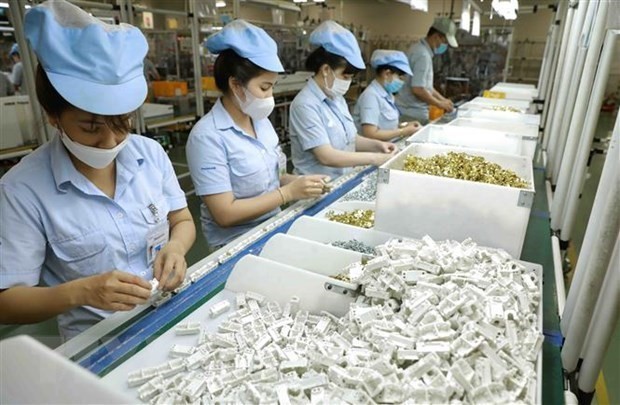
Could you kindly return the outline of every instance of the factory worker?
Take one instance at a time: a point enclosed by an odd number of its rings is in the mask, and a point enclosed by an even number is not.
[[[210,52],[218,55],[214,65],[214,77],[217,87],[223,94],[210,111],[195,125],[190,134],[186,150],[191,175],[197,195],[201,197],[201,217],[203,233],[212,247],[219,248],[279,212],[281,205],[299,199],[316,197],[322,194],[324,187],[324,176],[300,177],[286,174],[286,158],[278,144],[278,137],[268,117],[274,108],[273,87],[283,67],[277,55],[277,44],[265,31],[243,20],[235,20],[207,39],[206,46]]]
[[[448,18],[443,17],[435,19],[425,38],[414,44],[408,52],[409,63],[412,73],[407,80],[405,88],[396,96],[396,103],[401,113],[401,118],[407,121],[416,120],[424,124],[429,123],[429,106],[433,105],[451,113],[454,107],[452,101],[443,96],[434,88],[433,57],[445,53],[449,46],[456,48],[458,44],[455,37],[456,29],[455,23]]]
[[[317,27],[310,35],[310,43],[318,47],[307,57],[306,69],[315,73],[295,98],[290,107],[290,135],[292,151],[292,158],[296,171],[301,174],[312,173],[322,173],[334,178],[347,173],[350,167],[361,165],[380,165],[389,159],[395,152],[395,145],[393,144],[359,136],[353,119],[350,113],[344,96],[348,90],[354,75],[366,68],[357,41],[352,33],[333,21],[326,21]]]
[[[14,90],[22,94],[26,94],[23,87],[23,62],[22,64],[19,48],[17,43],[12,45],[12,46],[9,52],[9,56],[13,64],[12,70],[9,78],[14,87]]]
[[[371,57],[371,66],[375,69],[376,77],[359,97],[353,112],[353,116],[359,133],[364,136],[369,138],[387,141],[399,137],[405,137],[413,134],[421,127],[417,121],[399,124],[399,112],[395,104],[394,97],[403,87],[406,75],[412,75],[406,55],[402,51],[390,50],[375,50]]]
[[[32,323],[58,316],[59,329],[64,340],[75,336],[114,311],[129,310],[148,301],[151,291],[149,280],[156,277],[162,290],[172,290],[182,283],[186,270],[185,255],[195,240],[195,228],[184,196],[167,155],[158,143],[145,137],[129,134],[129,114],[139,108],[145,98],[147,89],[142,62],[148,47],[146,39],[138,28],[125,24],[113,26],[104,23],[64,0],[49,0],[27,11],[24,24],[25,34],[39,61],[36,74],[36,93],[50,124],[57,129],[51,140],[26,157],[0,179],[0,323]]]

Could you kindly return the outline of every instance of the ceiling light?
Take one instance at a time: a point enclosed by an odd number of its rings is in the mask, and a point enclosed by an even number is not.
[[[305,3],[308,1],[306,0],[293,0],[295,4],[296,3]]]
[[[7,8],[9,7],[8,3],[4,2],[0,2],[0,8]]]
[[[217,0],[219,1],[216,1],[215,5],[217,8],[221,8],[226,7],[226,2],[222,0]]]
[[[474,36],[480,36],[480,24],[481,26],[480,19],[480,14],[478,11],[474,11],[473,17],[473,21],[471,33]]]
[[[323,3],[326,1],[324,0],[312,0],[316,3]]]
[[[428,12],[428,0],[410,0],[410,5],[412,10],[417,10],[421,11]]]
[[[492,0],[492,9],[500,16],[507,20],[513,20],[517,18],[517,14],[519,6],[518,0]]]
[[[468,32],[470,32],[470,3],[465,1],[464,1],[462,5],[462,10],[460,24],[460,28]]]

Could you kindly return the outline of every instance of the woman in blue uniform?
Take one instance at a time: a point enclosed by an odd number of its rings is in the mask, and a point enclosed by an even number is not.
[[[354,75],[363,70],[365,66],[357,41],[352,33],[333,21],[325,21],[310,34],[309,42],[317,47],[309,56],[306,62],[306,68],[315,74],[295,98],[290,107],[290,133],[292,152],[292,158],[296,172],[301,174],[314,173],[321,173],[334,178],[347,173],[351,167],[362,165],[381,165],[393,155],[396,149],[393,144],[359,136],[344,96],[348,90]]]
[[[195,125],[190,134],[186,150],[190,171],[197,195],[202,198],[201,213],[202,229],[210,245],[217,249],[279,212],[281,205],[299,199],[317,197],[323,193],[324,176],[311,176],[301,177],[286,174],[286,158],[283,154],[278,143],[278,137],[268,117],[274,107],[273,88],[279,73],[284,71],[278,56],[276,43],[265,31],[243,20],[235,20],[207,39],[206,46],[211,53],[218,54],[214,67],[214,76],[217,87],[223,94],[211,110]]]
[[[412,135],[421,127],[417,121],[399,124],[399,112],[395,104],[394,95],[403,87],[405,76],[412,74],[406,55],[402,51],[388,50],[374,50],[371,59],[371,66],[375,69],[376,77],[360,96],[354,109],[353,115],[356,126],[360,134],[369,138],[388,141],[398,137],[407,137]]]
[[[143,137],[129,134],[129,114],[138,108],[146,98],[147,89],[142,62],[149,45],[140,30],[129,25],[109,26],[64,0],[53,0],[32,8],[25,16],[26,36],[39,60],[36,77],[36,93],[50,123],[59,130],[50,141],[25,158],[0,180],[0,323],[32,323],[58,316],[59,329],[64,340],[78,334],[113,311],[128,310],[147,301],[151,291],[150,279],[157,278],[162,290],[173,290],[183,281],[186,269],[185,255],[195,240],[195,228],[184,196],[167,155],[157,142]]]

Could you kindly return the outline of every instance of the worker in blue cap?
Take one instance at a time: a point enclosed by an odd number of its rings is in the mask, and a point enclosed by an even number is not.
[[[316,48],[306,59],[306,68],[314,74],[307,84],[294,99],[290,108],[290,135],[293,161],[296,172],[301,174],[320,173],[336,178],[348,172],[351,167],[370,164],[380,165],[389,159],[395,152],[396,148],[393,144],[359,136],[358,132],[344,96],[348,90],[354,75],[366,68],[355,36],[349,31],[333,21],[326,21],[317,27],[311,34],[309,40]]]
[[[397,95],[396,102],[402,117],[406,120],[416,120],[424,124],[429,123],[429,106],[432,105],[451,113],[454,108],[452,101],[445,97],[438,91],[434,87],[433,58],[446,52],[449,46],[454,48],[459,47],[455,37],[457,29],[454,22],[445,16],[435,19],[428,31],[427,36],[412,46],[407,53],[412,73],[408,78],[405,88]]]
[[[9,54],[10,59],[14,63],[9,78],[14,87],[14,91],[25,95],[25,91],[23,77],[23,64],[21,60],[21,56],[19,51],[19,47],[17,43],[14,43],[10,49]]]
[[[420,124],[416,121],[399,123],[399,112],[395,104],[394,97],[402,88],[407,75],[412,75],[406,55],[402,52],[394,50],[375,50],[371,57],[371,66],[375,69],[376,77],[362,93],[358,99],[353,112],[353,116],[359,133],[364,136],[369,138],[387,141],[395,138],[410,136],[420,129]]]
[[[277,44],[264,30],[243,20],[234,20],[206,40],[206,48],[212,53],[218,55],[214,65],[214,77],[216,85],[222,94],[208,114],[201,118],[191,131],[186,148],[187,158],[196,194],[202,199],[201,210],[202,231],[211,247],[219,248],[281,211],[280,206],[292,201],[322,195],[324,188],[324,176],[310,176],[302,177],[286,174],[286,158],[279,145],[279,139],[268,117],[274,108],[273,88],[280,72],[285,71],[277,55]]]
[[[151,279],[158,279],[161,290],[173,290],[183,282],[186,270],[185,255],[195,240],[195,227],[171,163],[163,149],[158,143],[145,137],[130,134],[130,114],[141,106],[146,96],[147,87],[142,64],[149,45],[139,29],[130,25],[108,25],[64,0],[49,0],[27,11],[24,24],[25,34],[39,61],[36,73],[36,94],[50,124],[58,130],[52,139],[25,158],[0,179],[0,323],[33,323],[57,316],[61,337],[65,340],[75,336],[114,311],[131,309],[147,302],[151,293]]]

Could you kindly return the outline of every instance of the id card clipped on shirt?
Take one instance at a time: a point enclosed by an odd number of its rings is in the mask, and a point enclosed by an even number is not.
[[[155,221],[155,225],[148,231],[146,236],[147,246],[146,252],[148,265],[151,266],[160,250],[169,242],[169,224],[166,217],[162,221],[157,208],[152,202],[148,207]]]

